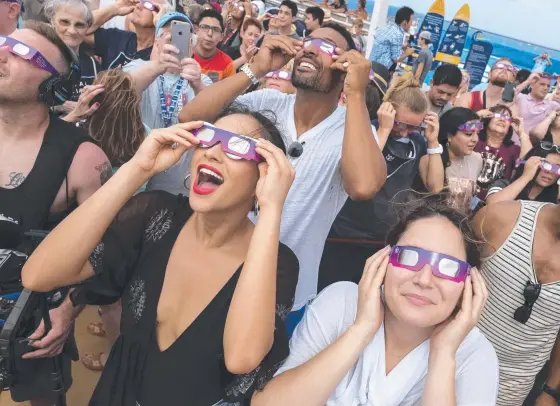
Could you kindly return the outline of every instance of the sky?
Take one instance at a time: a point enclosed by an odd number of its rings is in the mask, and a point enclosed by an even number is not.
[[[560,20],[560,8],[557,0],[445,0],[446,13],[445,20],[451,20],[454,15],[465,2],[469,3],[471,12],[471,26],[491,32],[536,44],[554,49],[560,49],[559,37],[557,30]],[[397,6],[406,5],[425,14],[434,0],[391,0],[389,4]]]

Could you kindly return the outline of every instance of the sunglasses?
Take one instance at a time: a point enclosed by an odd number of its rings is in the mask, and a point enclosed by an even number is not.
[[[34,66],[42,70],[44,70],[54,75],[58,75],[58,72],[46,59],[40,52],[17,40],[10,37],[4,36],[0,36],[0,47],[4,46],[8,47],[9,52],[21,58],[30,62]]]
[[[265,78],[269,78],[280,79],[290,81],[292,77],[292,73],[287,71],[282,70],[278,70],[276,71],[270,72],[265,75]]]
[[[479,132],[479,131],[483,130],[483,123],[480,121],[472,121],[463,124],[458,127],[458,130],[465,132]]]
[[[206,122],[202,127],[191,131],[191,133],[199,139],[201,147],[206,148],[212,147],[219,143],[222,149],[227,156],[234,160],[251,160],[259,163],[263,161],[262,157],[256,152],[256,148],[258,141],[252,138],[246,136],[233,133],[220,129]]]
[[[304,48],[309,48],[315,45],[323,53],[331,57],[336,56],[336,45],[333,43],[325,39],[315,38],[311,38],[304,41]]]
[[[541,78],[550,80],[554,81],[556,80],[558,76],[556,75],[545,73],[541,73],[539,74]]]
[[[233,2],[232,5],[235,9],[236,8],[240,10],[240,11],[244,11],[245,9],[243,5],[239,3],[235,2]]]
[[[160,7],[157,5],[149,1],[142,1],[142,4],[144,8],[150,11],[158,13],[160,11]]]
[[[425,250],[419,248],[407,246],[394,246],[391,251],[389,262],[393,266],[417,272],[421,270],[424,266],[429,264],[432,270],[432,274],[437,277],[459,283],[464,282],[470,273],[471,267],[468,263],[447,255]]]
[[[546,150],[544,151],[549,151],[554,149],[556,152],[560,154],[560,145],[556,145],[551,142],[547,141],[542,141],[540,144],[541,149]]]
[[[518,69],[510,65],[501,63],[498,63],[493,66],[492,70],[497,69],[501,69],[506,70],[513,73],[517,73],[518,71]]]
[[[532,309],[540,294],[541,288],[541,284],[533,284],[529,281],[528,281],[525,288],[523,293],[525,301],[523,305],[516,309],[514,315],[514,319],[519,322],[523,324],[527,323],[532,313]]]
[[[404,130],[421,132],[423,131],[427,128],[427,124],[423,123],[419,125],[414,125],[403,122],[402,122],[395,120],[394,122],[393,129],[399,131],[406,131]]]
[[[513,122],[513,118],[510,115],[502,113],[494,113],[494,116],[492,117],[496,118],[501,119],[509,123],[511,123]]]

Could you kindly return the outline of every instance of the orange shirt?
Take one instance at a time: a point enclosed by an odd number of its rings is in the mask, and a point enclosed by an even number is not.
[[[194,59],[200,64],[202,73],[207,75],[214,83],[225,78],[233,75],[236,73],[234,67],[232,59],[226,54],[220,50],[217,50],[217,52],[212,58],[206,59],[201,57],[195,51],[194,55]]]

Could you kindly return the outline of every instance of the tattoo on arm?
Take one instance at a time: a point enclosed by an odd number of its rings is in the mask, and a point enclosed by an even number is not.
[[[9,188],[15,188],[19,186],[23,183],[26,178],[26,177],[23,173],[15,172],[11,172],[9,175],[9,181],[5,186]]]
[[[103,185],[111,178],[112,174],[112,167],[109,161],[106,161],[99,165],[94,168],[100,173],[100,181],[101,185]]]

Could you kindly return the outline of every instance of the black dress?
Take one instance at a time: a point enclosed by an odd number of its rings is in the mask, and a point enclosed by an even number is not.
[[[241,271],[241,266],[201,313],[167,350],[160,351],[156,338],[157,307],[162,289],[167,263],[173,246],[182,228],[192,213],[187,198],[157,191],[142,193],[132,198],[119,213],[90,258],[96,275],[74,291],[72,297],[74,304],[111,304],[122,298],[121,334],[113,346],[103,372],[89,404],[93,406],[135,406],[188,405],[197,406],[230,405],[248,405],[254,391],[262,389],[289,354],[288,340],[284,320],[293,303],[299,268],[298,261],[292,250],[280,244],[278,262],[276,323],[272,348],[259,367],[247,375],[232,375],[225,366],[223,351],[223,334],[229,306]]]

